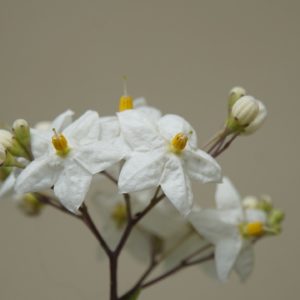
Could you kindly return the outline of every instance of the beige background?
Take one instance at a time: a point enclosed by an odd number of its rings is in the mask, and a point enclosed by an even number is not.
[[[283,236],[258,243],[257,254],[255,273],[246,284],[242,284],[234,277],[225,285],[213,281],[196,268],[188,270],[146,291],[140,299],[246,299],[297,299],[300,291],[299,276],[299,130],[299,50],[300,40],[299,1],[254,0],[250,1],[174,1],[86,1],[0,0],[0,119],[9,123],[19,117],[26,118],[33,124],[39,120],[50,119],[67,108],[71,108],[79,114],[88,109],[96,109],[102,114],[113,114],[122,90],[121,75],[128,74],[130,91],[133,96],[146,96],[149,102],[165,112],[177,113],[187,118],[196,127],[201,144],[222,125],[226,112],[226,97],[229,89],[236,84],[246,87],[249,92],[265,102],[269,111],[269,118],[263,129],[253,136],[239,139],[219,160],[225,173],[233,179],[243,195],[270,192],[276,205],[284,209],[287,215]],[[1,201],[0,206],[0,300],[107,299],[107,265],[97,258],[96,242],[85,228],[74,220],[49,209],[37,220],[23,217],[10,201]],[[125,255],[121,272],[121,284],[123,291],[135,279],[142,267]],[[198,192],[205,196],[200,200],[208,204],[212,199],[212,188],[198,186]]]

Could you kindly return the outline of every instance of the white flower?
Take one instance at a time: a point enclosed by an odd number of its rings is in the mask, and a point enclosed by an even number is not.
[[[214,159],[204,151],[197,149],[197,139],[194,129],[181,117],[174,115],[167,115],[163,117],[156,123],[143,116],[145,115],[135,110],[128,110],[120,113],[118,115],[123,136],[131,148],[132,152],[123,167],[120,174],[119,181],[119,188],[121,193],[125,193],[149,189],[160,185],[166,196],[179,211],[184,214],[188,214],[192,205],[193,196],[191,188],[190,178],[204,182],[219,181],[221,177],[221,171],[220,167]]]
[[[219,279],[223,281],[226,280],[231,270],[234,268],[242,279],[246,279],[251,272],[253,265],[253,247],[252,240],[260,236],[264,233],[264,226],[267,221],[267,217],[264,211],[257,209],[248,209],[244,211],[242,207],[241,198],[236,190],[228,178],[224,178],[223,183],[218,185],[216,192],[216,198],[217,210],[211,209],[196,209],[190,214],[189,219],[197,231],[213,244],[215,245],[215,255],[216,269]]]
[[[109,167],[123,158],[124,154],[122,148],[115,144],[104,141],[98,141],[100,133],[99,120],[98,114],[93,111],[87,111],[86,113],[62,131],[52,136],[52,141],[47,132],[43,141],[43,136],[39,135],[39,139],[43,145],[41,146],[35,143],[32,145],[33,151],[38,158],[31,162],[19,176],[16,183],[16,191],[21,194],[29,192],[40,191],[54,187],[54,193],[65,207],[75,213],[81,205],[88,191],[93,175]],[[43,149],[43,153],[39,152]]]

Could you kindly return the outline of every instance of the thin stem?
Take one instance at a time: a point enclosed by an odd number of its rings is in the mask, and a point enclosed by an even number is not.
[[[102,171],[103,176],[104,175],[111,181],[115,184],[117,185],[118,183],[117,179],[116,179],[110,174],[106,171]]]
[[[223,147],[211,155],[214,157],[214,158],[218,156],[226,150],[231,144],[239,135],[241,133],[235,133],[225,144]]]
[[[110,255],[109,257],[110,273],[110,300],[118,300],[118,293],[117,295],[118,287],[118,280],[117,276],[118,264],[118,257],[114,255]]]
[[[155,284],[167,278],[181,270],[190,266],[193,266],[197,264],[200,264],[206,261],[213,259],[214,255],[215,254],[211,253],[203,257],[193,261],[183,260],[176,266],[168,271],[157,277],[145,283],[140,287],[142,288],[146,288]]]
[[[97,239],[102,247],[106,254],[110,257],[112,252],[108,245],[100,233],[92,219],[88,211],[88,210],[87,206],[83,203],[79,210],[81,211],[82,215],[82,220],[88,227]]]

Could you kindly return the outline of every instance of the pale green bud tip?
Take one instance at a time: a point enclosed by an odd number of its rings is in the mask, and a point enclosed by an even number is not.
[[[0,165],[1,165],[5,162],[6,158],[6,151],[3,145],[1,143],[0,145]]]
[[[15,132],[19,130],[29,130],[29,125],[27,121],[23,119],[18,119],[14,121],[13,125],[13,129]]]
[[[26,193],[28,194],[24,194],[19,200],[19,207],[23,213],[24,212],[27,215],[34,216],[39,215],[43,206],[43,205],[39,200],[37,195],[32,193]]]
[[[25,147],[26,149],[30,147],[30,129],[29,125],[26,120],[21,119],[17,119],[13,124],[13,129],[12,127],[15,136],[19,143]]]
[[[236,101],[242,97],[246,95],[246,91],[243,87],[237,86],[235,87],[234,87],[230,90],[228,98],[229,110],[230,110]]]
[[[271,211],[269,217],[269,222],[272,226],[281,224],[285,217],[284,211],[283,213],[282,211],[278,209],[275,209]]]
[[[259,106],[256,99],[251,96],[244,96],[241,98],[233,105],[231,114],[234,119],[241,126],[247,127],[257,116],[259,111]]]

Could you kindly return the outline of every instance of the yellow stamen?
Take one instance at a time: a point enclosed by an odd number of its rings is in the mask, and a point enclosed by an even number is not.
[[[120,97],[119,106],[119,111],[121,112],[125,110],[133,109],[133,99],[132,97],[128,95],[127,86],[127,78],[125,75],[123,78],[123,96]]]
[[[171,151],[175,153],[181,153],[181,151],[185,148],[188,141],[188,136],[181,132],[177,134],[172,138],[170,146],[171,146]]]
[[[123,204],[120,203],[115,206],[113,211],[111,215],[112,219],[116,222],[117,227],[120,228],[123,226],[126,221],[127,215],[126,206]]]
[[[57,155],[61,156],[65,156],[69,153],[70,149],[68,145],[68,141],[67,140],[63,134],[58,134],[54,128],[53,130],[54,134],[52,138],[52,143],[55,149],[56,149]]]
[[[246,235],[252,237],[256,237],[261,236],[264,232],[264,228],[262,222],[251,222],[253,223],[249,223],[245,226],[244,231]]]

